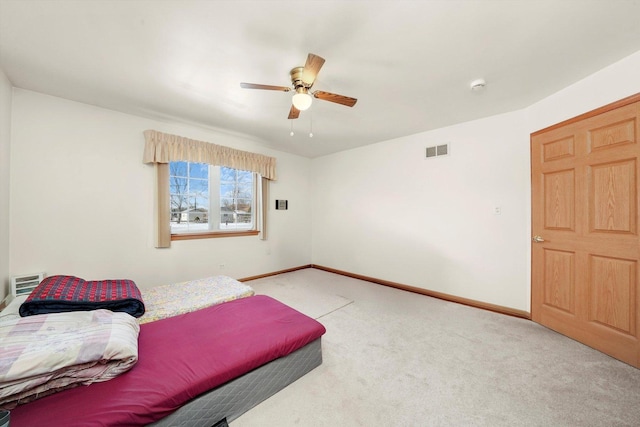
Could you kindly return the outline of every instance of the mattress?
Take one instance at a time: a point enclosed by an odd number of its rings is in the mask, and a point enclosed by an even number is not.
[[[68,426],[121,425],[133,426],[146,425],[164,418],[197,397],[272,361],[288,355],[319,339],[326,330],[320,323],[267,296],[260,295],[240,299],[178,316],[141,325],[139,344],[139,361],[129,372],[109,381],[68,390],[19,406],[12,411],[11,418],[12,427],[55,424]]]
[[[230,277],[221,275],[201,279],[153,287],[142,291],[146,312],[137,321],[142,324],[198,310],[213,305],[254,295],[254,290],[249,286]]]

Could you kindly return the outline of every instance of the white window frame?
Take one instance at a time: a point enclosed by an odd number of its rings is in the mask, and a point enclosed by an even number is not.
[[[172,225],[171,200],[171,191],[169,199],[169,225],[171,229],[171,240],[182,240],[206,238],[225,237],[255,235],[259,234],[258,225],[257,209],[258,197],[257,184],[261,178],[256,172],[241,171],[251,174],[252,179],[251,186],[251,200],[250,204],[251,220],[245,227],[237,221],[237,215],[241,215],[236,208],[234,213],[235,225],[231,227],[222,228],[222,220],[220,188],[222,184],[220,180],[220,170],[225,166],[218,166],[205,164],[208,168],[208,195],[209,203],[207,217],[207,222],[205,227],[197,226],[195,230],[190,227],[191,222],[187,212],[187,225],[186,230],[177,232]],[[175,175],[171,175],[171,161],[169,164],[169,186],[171,186],[172,179]],[[190,163],[197,163],[199,162],[175,161],[186,163],[188,171]],[[187,175],[181,179],[194,179]],[[241,170],[227,167],[229,169],[240,171]],[[237,208],[237,198],[234,198],[235,202]]]

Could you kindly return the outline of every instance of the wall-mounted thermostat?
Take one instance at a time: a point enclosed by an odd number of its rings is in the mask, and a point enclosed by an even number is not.
[[[276,210],[287,210],[288,208],[288,200],[276,200]]]

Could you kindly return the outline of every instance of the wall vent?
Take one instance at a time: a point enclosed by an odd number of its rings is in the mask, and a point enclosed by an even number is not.
[[[435,146],[431,146],[426,148],[426,158],[430,158],[435,157],[444,156],[449,154],[450,150],[449,143]]]
[[[15,297],[24,295],[28,296],[38,285],[44,278],[44,273],[36,273],[28,275],[14,276],[11,279],[11,294]]]

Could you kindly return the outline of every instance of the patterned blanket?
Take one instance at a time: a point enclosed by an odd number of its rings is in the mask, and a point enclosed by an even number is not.
[[[145,314],[137,320],[142,324],[182,314],[225,302],[254,295],[254,290],[250,286],[230,277],[220,275],[191,281],[159,286],[144,290],[144,298],[146,310]]]
[[[0,409],[10,409],[20,404],[69,388],[109,380],[129,370],[138,360],[138,342],[139,326],[133,317],[125,313],[114,313],[108,310],[97,310],[65,313],[47,314],[0,321]]]
[[[145,308],[140,291],[134,282],[130,280],[116,280],[86,281],[78,277],[58,275],[45,278],[32,292],[24,303],[20,306],[19,312],[21,316],[74,311],[85,311],[101,309],[128,313],[136,318],[144,314]]]

